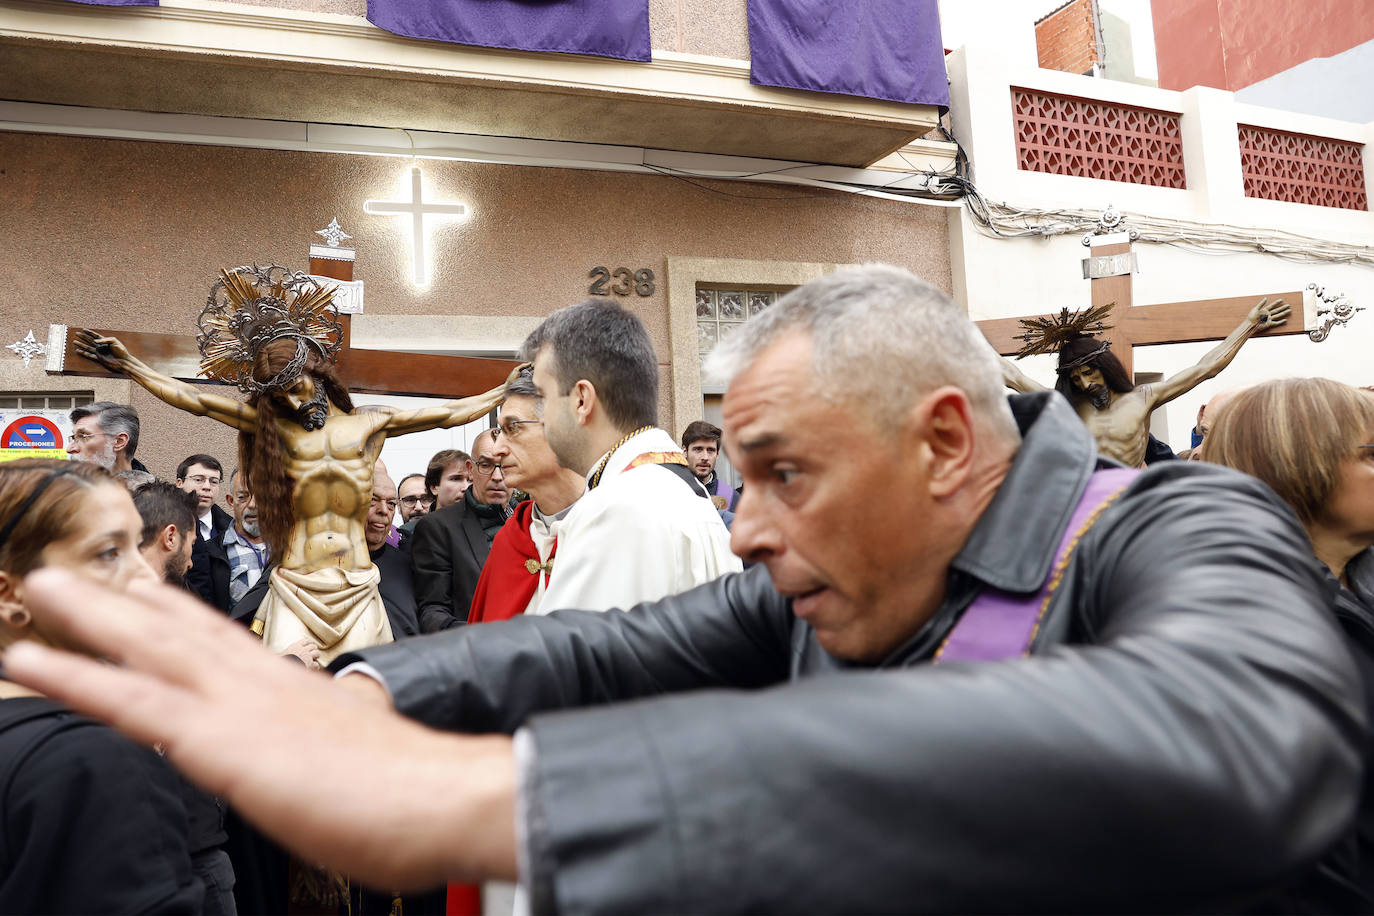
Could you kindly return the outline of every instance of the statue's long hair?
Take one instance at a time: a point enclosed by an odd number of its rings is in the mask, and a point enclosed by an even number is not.
[[[294,518],[292,494],[294,482],[286,472],[277,420],[296,425],[297,419],[269,392],[251,395],[247,402],[257,410],[258,424],[256,433],[241,432],[239,438],[239,464],[256,502],[260,531],[274,561],[283,560]],[[354,408],[346,387],[335,373],[333,364],[325,361],[312,349],[303,371],[309,373],[331,402],[341,410],[351,413]],[[285,338],[269,342],[259,350],[254,363],[253,377],[261,381],[270,380],[280,373],[295,355],[297,344],[295,339]]]
[[[1112,392],[1125,393],[1135,389],[1133,381],[1118,357],[1107,349],[1097,356],[1086,363],[1100,370],[1106,385]],[[1081,336],[1067,342],[1059,349],[1059,365],[1071,366],[1083,357],[1102,346],[1103,341],[1089,336]],[[1083,395],[1074,385],[1067,369],[1059,369],[1055,388],[1073,403]]]

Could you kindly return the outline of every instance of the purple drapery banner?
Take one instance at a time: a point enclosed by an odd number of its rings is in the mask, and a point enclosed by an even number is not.
[[[646,62],[651,59],[648,0],[367,0],[367,19],[379,28],[408,37],[514,50],[557,52],[600,56]]]
[[[69,0],[69,2],[76,2],[91,5],[124,6],[159,6],[159,0]]]
[[[841,94],[948,108],[949,98],[937,0],[748,0],[748,22],[751,56],[751,83]]]

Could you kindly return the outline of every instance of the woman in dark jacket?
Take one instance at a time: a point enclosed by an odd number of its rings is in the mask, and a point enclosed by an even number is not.
[[[1368,724],[1365,745],[1366,774],[1361,805],[1351,834],[1323,860],[1317,873],[1295,891],[1292,907],[1306,911],[1337,912],[1374,912],[1374,394],[1327,379],[1285,379],[1260,384],[1235,394],[1220,412],[1202,445],[1203,459],[1235,468],[1261,479],[1289,504],[1305,527],[1317,558],[1328,567],[1335,596],[1335,610],[1363,679]]]
[[[0,671],[0,913],[199,913],[205,892],[192,872],[181,784],[172,770],[154,753],[32,691],[5,680]],[[142,521],[125,487],[94,464],[27,459],[0,464],[0,649],[22,639],[63,646],[61,638],[36,626],[25,606],[25,574],[43,566],[62,566],[116,588],[156,578],[138,553]]]

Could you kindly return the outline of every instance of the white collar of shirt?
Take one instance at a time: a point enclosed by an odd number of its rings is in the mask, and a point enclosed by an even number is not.
[[[198,516],[198,521],[202,538],[207,540],[211,537],[213,529],[212,522],[212,509],[207,509],[204,513]]]

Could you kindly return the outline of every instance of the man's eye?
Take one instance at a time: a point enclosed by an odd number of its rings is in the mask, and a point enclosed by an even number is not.
[[[774,468],[773,473],[774,477],[780,484],[787,485],[792,483],[797,473],[796,469],[786,468]]]
[[[118,559],[120,555],[120,551],[118,547],[111,547],[97,554],[98,559],[104,562],[113,562]]]

